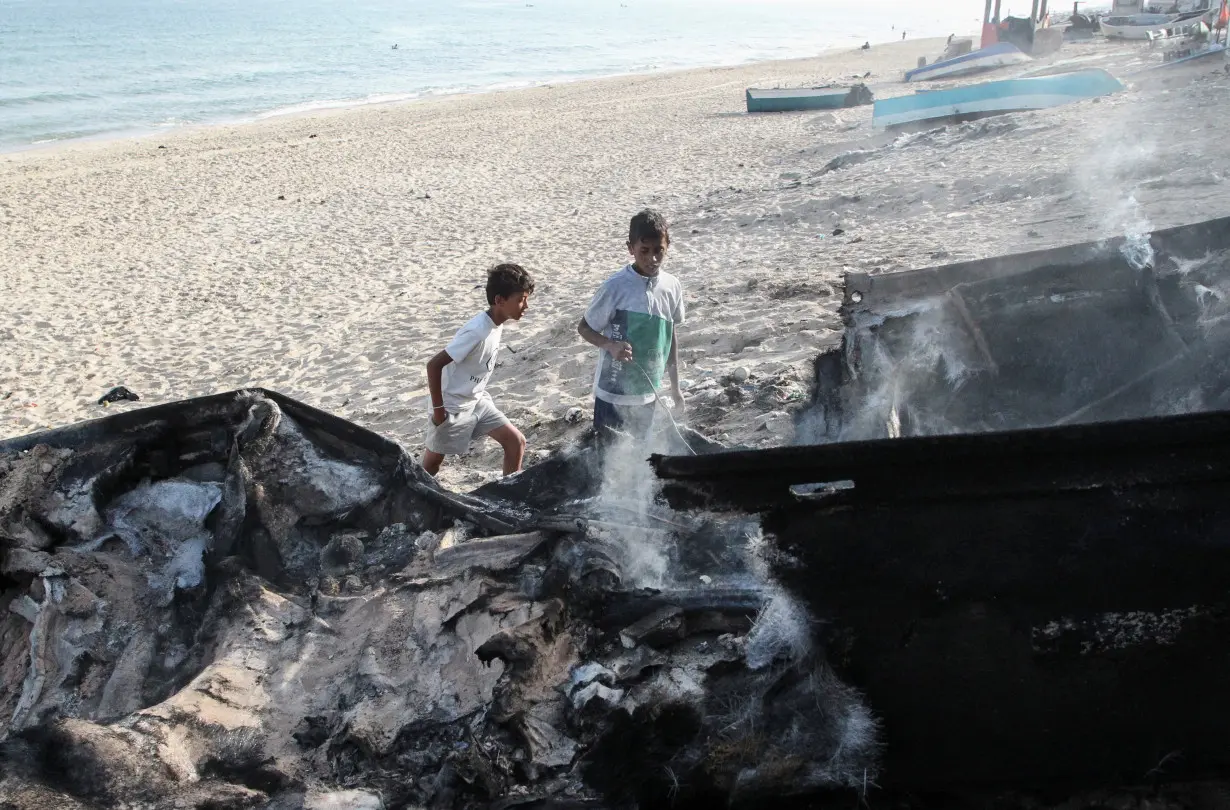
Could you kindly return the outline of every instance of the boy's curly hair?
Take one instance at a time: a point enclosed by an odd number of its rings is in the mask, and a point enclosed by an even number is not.
[[[496,297],[503,297],[507,298],[520,293],[534,293],[535,283],[531,275],[520,265],[509,263],[501,263],[489,270],[486,286],[486,295],[489,305],[494,305]]]
[[[642,239],[651,240],[661,240],[665,244],[669,244],[670,239],[668,225],[664,217],[658,212],[652,209],[645,209],[632,217],[629,230],[629,244],[633,245]]]

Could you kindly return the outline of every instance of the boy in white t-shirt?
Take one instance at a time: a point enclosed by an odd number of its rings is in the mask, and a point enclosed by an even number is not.
[[[525,269],[515,264],[499,264],[488,272],[486,295],[490,307],[466,323],[447,346],[430,360],[426,366],[431,409],[422,464],[428,473],[436,476],[446,455],[462,455],[468,452],[471,440],[487,434],[499,443],[504,449],[503,474],[510,475],[520,470],[526,445],[525,438],[497,408],[485,388],[494,369],[504,322],[519,320],[528,308],[528,300],[535,287],[533,279]]]

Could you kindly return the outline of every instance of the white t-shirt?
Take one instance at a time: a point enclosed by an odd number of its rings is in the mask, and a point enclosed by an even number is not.
[[[655,402],[655,390],[660,391],[676,327],[685,321],[685,308],[682,286],[675,276],[661,271],[654,277],[641,276],[630,263],[602,284],[594,296],[584,316],[588,325],[605,337],[630,343],[633,349],[633,363],[619,362],[601,350],[595,375],[594,392],[596,398],[616,405],[635,405]]]
[[[453,361],[443,369],[442,382],[443,406],[451,413],[470,409],[485,392],[486,386],[493,372],[502,334],[502,326],[497,326],[487,313],[483,312],[477,315],[460,328],[451,342],[446,346],[445,351]]]

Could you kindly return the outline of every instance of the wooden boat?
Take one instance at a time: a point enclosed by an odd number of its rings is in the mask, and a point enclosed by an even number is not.
[[[1176,41],[1193,39],[1208,40],[1209,28],[1202,18],[1193,22],[1187,22],[1171,26],[1162,30],[1150,33],[1149,40],[1153,47],[1163,47]]]
[[[812,609],[818,643],[839,677],[862,691],[883,727],[887,753],[878,786],[907,793],[1036,788],[1091,789],[1150,781],[1146,771],[1170,751],[1184,752],[1167,763],[1166,780],[1225,779],[1230,773],[1230,695],[1223,686],[1230,659],[1225,583],[1230,574],[1230,323],[1208,292],[1230,282],[1230,218],[1141,235],[885,275],[847,274],[842,311],[846,326],[842,346],[816,360],[816,400],[799,418],[799,440],[817,444],[693,457],[654,457],[663,494],[674,506],[759,512],[775,575]],[[935,807],[992,806],[992,802],[937,802]]]
[[[774,112],[837,109],[868,104],[874,100],[874,96],[865,85],[859,84],[852,87],[797,88],[765,89],[750,88],[746,92],[747,112]]]
[[[1124,17],[1116,16],[1104,18],[1101,23],[1101,30],[1107,38],[1131,40],[1148,40],[1156,37],[1167,29],[1200,21],[1210,14],[1206,11],[1194,11],[1183,14],[1143,14]]]
[[[972,119],[1011,112],[1048,108],[1086,99],[1108,95],[1123,89],[1123,85],[1106,71],[1098,69],[1088,69],[1059,75],[1012,79],[928,92],[875,101],[873,124],[881,129],[917,123],[950,119]]]
[[[760,513],[774,573],[785,588],[804,601],[815,619],[816,642],[839,678],[863,692],[884,733],[884,768],[876,784],[891,794],[987,792],[983,802],[936,801],[931,807],[989,807],[1000,790],[1038,789],[1089,790],[1148,781],[1147,770],[1169,751],[1184,752],[1167,765],[1167,781],[1230,776],[1230,695],[1224,687],[1230,660],[1230,629],[1225,610],[1225,585],[1230,569],[1230,413],[1219,412],[1035,430],[893,439],[653,459],[665,496],[676,506],[732,507]]]
[[[1031,58],[1013,44],[1002,42],[984,48],[918,68],[906,72],[905,77],[909,82],[951,78],[992,70],[1009,65],[1027,62]]]

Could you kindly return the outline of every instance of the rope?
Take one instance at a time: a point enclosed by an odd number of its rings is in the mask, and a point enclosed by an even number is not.
[[[676,433],[680,440],[691,455],[697,455],[683,434],[676,420],[670,407],[663,404],[662,406],[667,414]],[[631,360],[632,364],[640,371],[653,391],[655,398],[655,404],[662,403],[662,398],[657,388],[648,374],[635,360]]]

